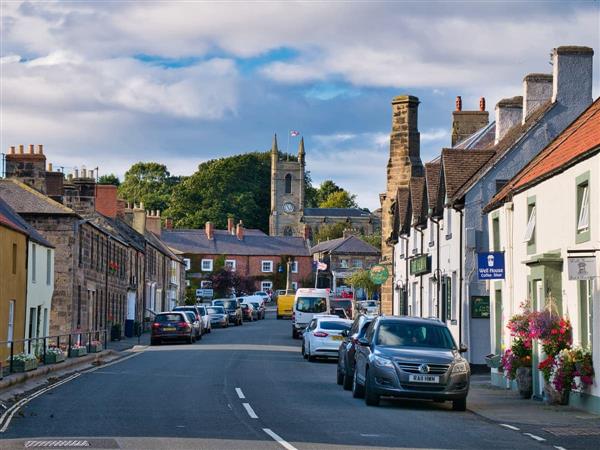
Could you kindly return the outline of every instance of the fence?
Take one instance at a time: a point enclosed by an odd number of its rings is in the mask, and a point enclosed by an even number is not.
[[[59,362],[68,358],[81,356],[84,354],[91,353],[107,348],[108,337],[106,328],[97,330],[84,332],[78,331],[74,331],[68,334],[41,337],[11,341],[0,341],[0,348],[9,348],[9,358],[5,361],[0,360],[0,377],[9,374],[19,371],[27,370],[31,370],[30,367],[36,368],[40,364],[44,365]],[[29,358],[29,362],[37,361],[25,367],[24,360],[14,357],[21,353],[35,357],[35,359]],[[59,361],[55,355],[59,355]],[[81,351],[84,347],[86,352]]]

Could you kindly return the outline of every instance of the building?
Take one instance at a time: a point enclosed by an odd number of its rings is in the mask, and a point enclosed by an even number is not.
[[[335,292],[335,288],[344,284],[344,280],[358,270],[367,270],[379,262],[380,257],[380,253],[379,249],[374,247],[351,233],[345,232],[343,237],[318,243],[310,249],[313,259],[327,264],[327,270],[318,272],[318,288],[331,288]]]
[[[269,235],[274,236],[303,236],[307,225],[309,240],[322,226],[343,223],[350,229],[357,229],[363,234],[371,235],[380,231],[380,216],[358,208],[305,208],[305,150],[303,137],[300,142],[297,159],[282,160],[277,143],[277,137],[274,136],[271,152],[271,211],[269,219]]]
[[[593,367],[600,368],[600,295],[597,281],[600,274],[598,255],[600,244],[600,100],[597,100],[560,134],[496,194],[486,208],[491,250],[504,252],[505,266],[505,278],[491,281],[490,293],[493,328],[490,342],[494,353],[499,354],[512,343],[506,325],[509,318],[520,311],[520,304],[529,298],[533,310],[543,310],[552,298],[560,314],[569,318],[572,324],[574,345],[592,349]],[[571,403],[598,413],[600,409],[600,386],[596,383],[585,392],[571,394]],[[541,356],[539,352],[533,352],[534,395],[541,397],[543,392],[543,380],[537,367]],[[504,385],[501,373],[492,368],[492,379],[495,384]]]
[[[227,230],[215,230],[212,222],[207,222],[204,229],[162,229],[161,240],[185,259],[187,266],[187,278],[194,289],[200,288],[202,280],[208,280],[211,274],[220,268],[225,268],[244,278],[248,278],[252,281],[255,290],[278,289],[285,288],[288,262],[290,260],[290,284],[292,288],[302,287],[308,279],[314,281],[312,274],[312,261],[306,239],[301,237],[287,236],[269,236],[258,230],[245,229],[241,222],[234,226],[234,220],[230,217]]]

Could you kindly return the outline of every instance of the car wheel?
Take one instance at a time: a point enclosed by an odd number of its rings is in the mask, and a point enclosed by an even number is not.
[[[360,385],[357,379],[357,372],[355,371],[354,373],[352,387],[352,394],[354,398],[364,398],[364,387]]]
[[[365,401],[368,406],[379,406],[380,402],[380,396],[374,392],[374,381],[368,371],[367,369],[365,380]]]
[[[336,381],[338,385],[342,385],[344,381],[344,375],[340,370],[339,366],[338,364],[337,372],[337,376]]]
[[[461,399],[452,401],[452,409],[455,411],[466,411],[466,407],[467,401],[466,397]]]
[[[158,345],[159,341],[156,339],[152,338],[150,342],[151,347],[152,346],[154,346]]]
[[[311,362],[315,362],[316,360],[316,356],[312,355],[310,349],[310,344],[308,347],[308,352],[307,350],[308,356],[308,361]]]

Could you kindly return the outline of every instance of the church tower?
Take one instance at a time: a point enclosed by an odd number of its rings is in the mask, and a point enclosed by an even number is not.
[[[269,235],[274,236],[302,236],[301,218],[304,212],[304,191],[305,155],[304,142],[302,138],[299,144],[297,160],[281,160],[277,143],[277,138],[275,134],[271,150],[271,211],[269,221]]]

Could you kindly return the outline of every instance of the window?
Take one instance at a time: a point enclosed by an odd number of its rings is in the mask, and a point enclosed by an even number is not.
[[[326,312],[327,308],[327,299],[322,297],[297,297],[295,309],[300,312],[313,313],[321,313]]]
[[[37,270],[37,248],[36,244],[32,244],[32,282],[35,283],[36,281],[36,277],[37,273],[36,268]]]
[[[190,258],[183,258],[185,269],[187,271],[189,271],[191,268],[191,262]]]
[[[500,231],[499,216],[498,218],[497,216],[492,219],[493,249],[494,252],[500,251]]]
[[[225,260],[225,268],[228,270],[235,272],[236,270],[236,260]]]
[[[12,274],[16,274],[17,272],[17,245],[18,244],[14,243],[12,245]]]
[[[361,268],[363,267],[363,263],[362,259],[353,259],[352,262],[352,267],[355,268]]]
[[[291,264],[291,272],[294,273],[298,273],[298,263],[297,261],[293,261]]]
[[[592,329],[593,331],[593,306],[592,302],[593,292],[593,285],[591,280],[580,280],[578,292],[579,296],[580,324],[580,343],[581,347],[591,349],[593,340]]]
[[[533,243],[534,239],[534,235],[536,222],[536,209],[535,204],[531,204],[528,208],[528,221],[527,226],[524,237],[524,242],[529,243]]]
[[[212,271],[213,269],[213,260],[211,259],[202,259],[201,264],[201,270],[204,271]]]
[[[14,337],[14,324],[15,304],[15,300],[10,300],[9,303],[8,320],[7,337],[7,341],[12,341]],[[11,346],[8,343],[7,346]]]
[[[340,264],[341,268],[347,268],[349,267],[349,263],[348,259],[341,259]]]
[[[418,252],[418,238],[416,230],[413,230],[412,237],[412,253],[415,254]]]
[[[298,284],[297,282],[293,282],[291,283],[292,287],[293,290],[297,290],[298,288]]]
[[[272,282],[270,281],[262,281],[261,284],[261,290],[264,291],[272,289]]]
[[[577,230],[578,232],[587,230],[589,226],[589,202],[588,185],[580,186],[579,185],[578,190],[582,193],[578,195],[578,208],[579,212],[578,217],[578,223]]]
[[[262,261],[262,266],[261,264],[262,272],[273,272],[273,262],[271,261]]]
[[[52,265],[52,253],[50,249],[47,249],[46,256],[47,261],[46,262],[46,283],[47,285],[51,285]]]
[[[446,210],[446,238],[448,239],[452,237],[452,208],[448,207]]]
[[[292,176],[291,174],[287,174],[285,177],[285,193],[287,194],[291,194],[292,192]]]

